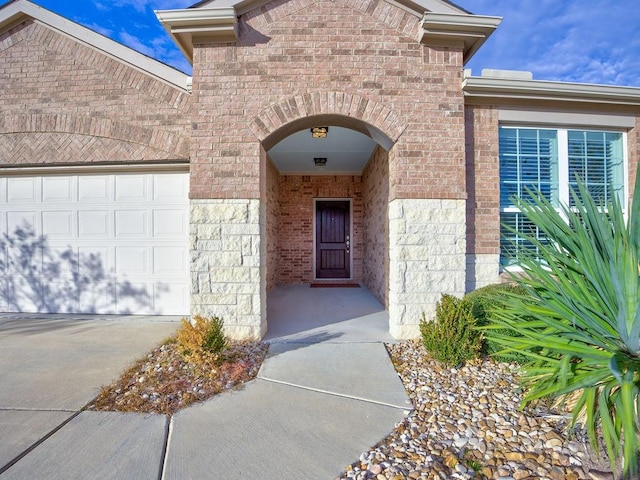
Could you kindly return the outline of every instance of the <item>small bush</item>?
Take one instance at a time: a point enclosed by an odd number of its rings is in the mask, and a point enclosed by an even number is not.
[[[477,326],[482,327],[492,325],[491,317],[492,311],[499,306],[504,299],[513,294],[518,295],[526,295],[525,290],[521,287],[507,283],[489,285],[470,292],[463,298],[471,304],[472,311],[475,318]],[[504,352],[504,346],[490,339],[485,337],[483,343],[482,353],[488,355],[498,361],[507,362],[515,362],[522,365],[530,359],[519,352]],[[519,336],[515,331],[504,328],[499,328],[491,327],[491,333],[515,337]]]
[[[226,348],[226,342],[223,329],[224,325],[223,320],[217,317],[212,317],[206,318],[198,315],[193,318],[192,323],[185,318],[182,319],[182,326],[179,330],[177,336],[177,341],[181,348],[182,354],[185,358],[195,361],[200,361],[206,358],[211,358],[219,355]]]
[[[434,321],[427,321],[424,313],[420,324],[420,328],[424,346],[433,358],[449,366],[455,366],[465,361],[478,357],[482,347],[482,336],[475,328],[476,324],[471,307],[471,304],[463,299],[459,299],[451,295],[443,294],[441,299],[436,306],[436,317]]]

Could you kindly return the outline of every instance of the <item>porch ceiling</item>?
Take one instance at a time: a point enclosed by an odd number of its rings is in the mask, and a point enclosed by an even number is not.
[[[342,127],[329,126],[327,138],[313,138],[309,129],[299,131],[285,138],[271,148],[268,152],[269,156],[277,169],[281,174],[342,174],[361,175],[377,144],[368,136],[354,130]],[[315,167],[314,158],[327,158],[326,167]]]

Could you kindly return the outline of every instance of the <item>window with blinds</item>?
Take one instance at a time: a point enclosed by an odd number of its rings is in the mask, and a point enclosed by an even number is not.
[[[618,132],[568,131],[568,157],[569,185],[577,192],[577,178],[581,179],[598,205],[603,207],[612,201],[615,195],[621,202],[624,188],[623,175],[623,157],[622,134]],[[570,204],[574,204],[573,198],[569,198]]]
[[[546,240],[536,227],[525,219],[513,202],[513,197],[523,196],[527,189],[538,190],[555,205],[573,205],[570,188],[577,190],[577,179],[581,180],[599,205],[604,206],[616,196],[621,202],[625,195],[623,134],[619,132],[594,131],[561,129],[544,129],[502,126],[499,131],[499,156],[500,170],[501,264],[505,266],[517,264],[519,253],[524,249],[530,250],[536,246],[523,235],[532,236],[544,244]]]

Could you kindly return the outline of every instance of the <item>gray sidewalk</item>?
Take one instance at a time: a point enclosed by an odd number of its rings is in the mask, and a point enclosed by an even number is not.
[[[217,478],[234,479],[333,478],[369,448],[384,438],[405,415],[410,403],[380,339],[373,334],[364,341],[350,342],[341,333],[346,321],[348,337],[357,331],[358,317],[352,316],[332,324],[325,324],[310,336],[297,332],[275,337],[258,377],[239,391],[225,393],[179,412],[170,419],[166,416],[108,412],[79,412],[79,408],[95,396],[98,387],[117,375],[125,365],[178,327],[175,323],[146,321],[134,326],[110,324],[98,321],[51,325],[41,333],[23,320],[21,327],[0,321],[0,377],[4,393],[0,393],[0,465],[0,479],[198,479]],[[125,330],[117,343],[149,342],[127,358],[105,361],[98,339],[95,350],[78,351],[90,336],[114,340],[115,330]],[[106,367],[113,364],[114,372],[104,372],[107,381],[91,384],[72,376],[91,360]],[[45,392],[56,387],[54,383],[46,383],[47,373],[58,378],[66,368],[70,378],[62,378],[61,391],[46,398]],[[29,362],[30,348],[42,343],[50,345]],[[28,367],[24,375],[6,373],[13,368],[19,370],[24,361]],[[46,382],[40,387],[26,380],[30,375]],[[60,349],[53,348],[53,336],[62,335]],[[366,307],[361,317],[375,330]],[[63,353],[74,350],[67,364]],[[343,295],[343,292],[320,292],[326,295]],[[304,338],[319,340],[311,343],[300,341]],[[21,383],[33,384],[31,391]],[[6,348],[14,349],[8,357]]]

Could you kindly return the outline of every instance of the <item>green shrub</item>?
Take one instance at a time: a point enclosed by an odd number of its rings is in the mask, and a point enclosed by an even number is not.
[[[521,336],[519,333],[496,325],[491,320],[494,310],[499,307],[510,295],[526,295],[526,291],[521,287],[508,283],[502,283],[489,285],[475,290],[467,294],[464,298],[471,304],[471,308],[476,321],[476,325],[480,327],[486,327],[493,333],[501,335],[509,335],[515,337]],[[483,343],[482,353],[490,356],[496,360],[502,362],[515,362],[519,364],[525,364],[530,358],[517,351],[507,351],[504,346],[490,338],[485,337]]]
[[[191,322],[186,319],[182,319],[182,326],[179,330],[177,336],[177,341],[181,348],[183,356],[188,359],[199,362],[205,360],[205,357],[211,358],[220,354],[226,348],[226,342],[223,329],[224,325],[223,320],[217,317],[210,317],[194,316]]]
[[[434,321],[428,321],[423,313],[420,324],[420,328],[424,346],[433,358],[449,366],[455,366],[467,360],[477,358],[481,351],[482,343],[482,336],[475,328],[476,324],[471,308],[471,304],[466,301],[444,293],[436,306],[436,317]]]

